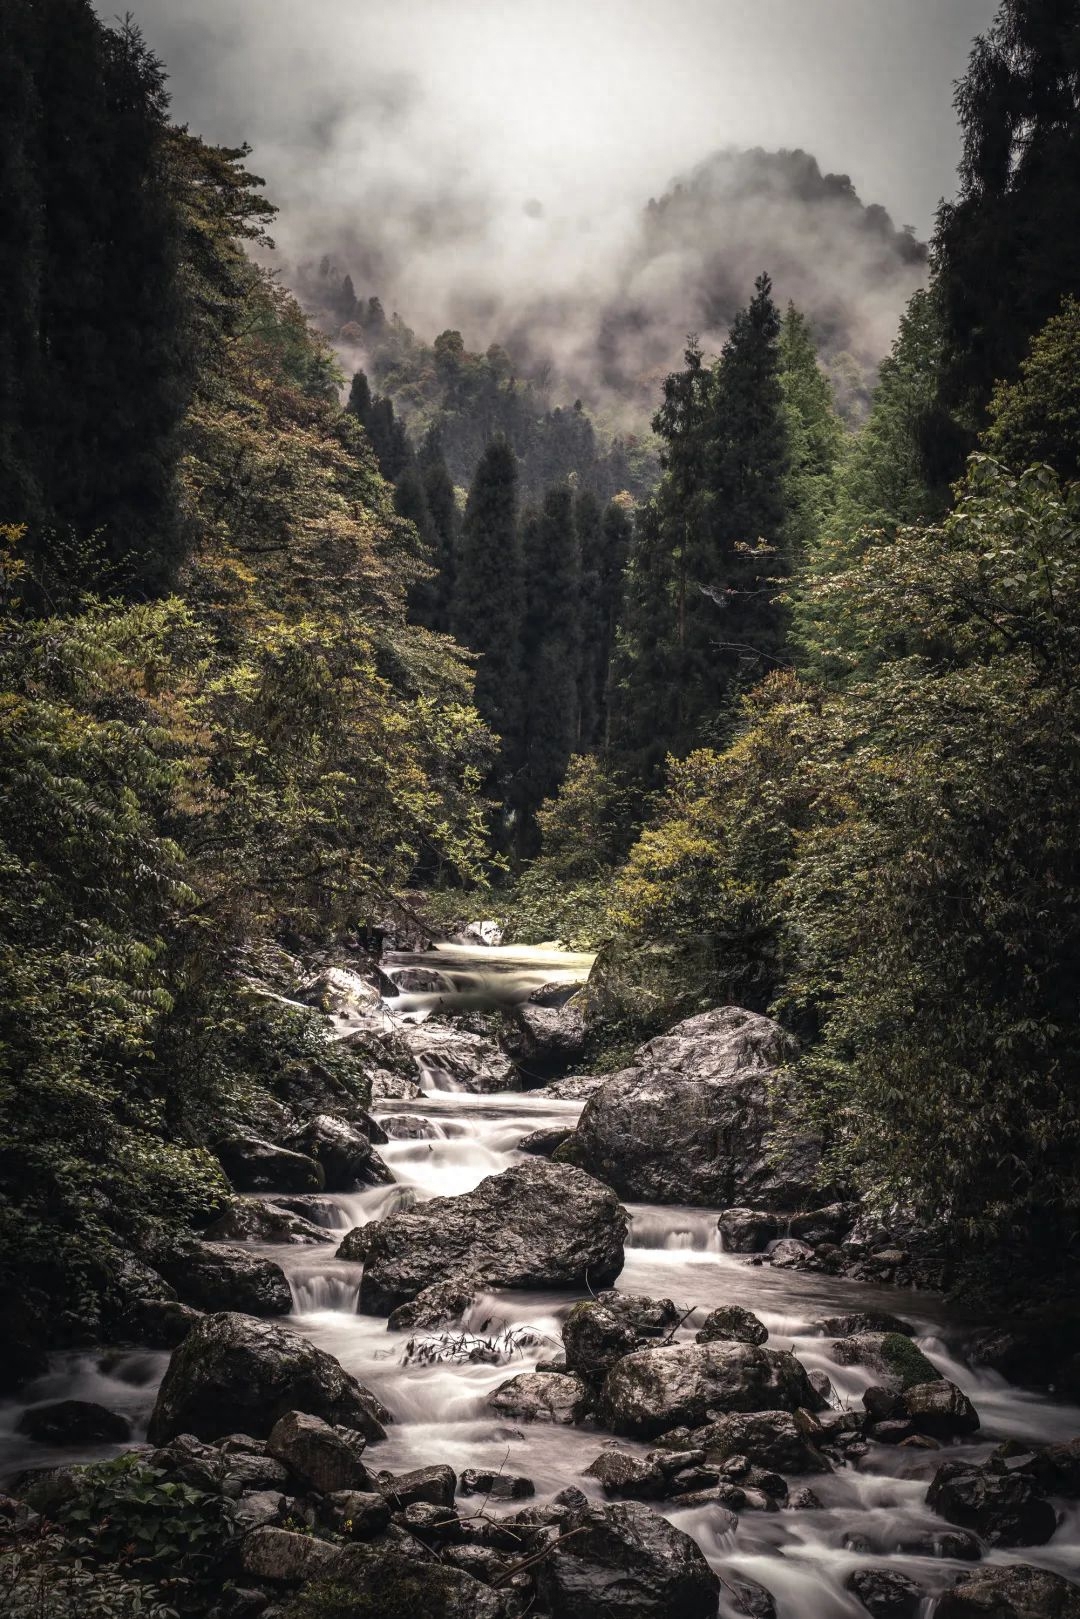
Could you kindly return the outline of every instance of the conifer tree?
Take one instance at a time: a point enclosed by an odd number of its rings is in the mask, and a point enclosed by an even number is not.
[[[522,703],[520,645],[523,605],[523,580],[517,505],[517,462],[511,447],[502,439],[494,439],[484,451],[470,490],[460,536],[451,612],[451,629],[458,641],[479,655],[474,703],[486,723],[503,741],[498,772],[504,782],[509,771],[516,767],[522,728]]]
[[[520,853],[535,853],[533,816],[541,803],[557,791],[579,739],[579,677],[581,650],[581,569],[578,536],[574,520],[574,496],[568,484],[549,489],[541,508],[525,525],[526,612],[522,638],[525,715],[523,761],[514,800],[522,816],[518,842]]]
[[[455,488],[447,466],[439,430],[433,427],[426,434],[418,456],[427,508],[433,531],[434,559],[438,574],[435,586],[434,614],[431,627],[442,632],[449,632],[459,538],[461,524]]]
[[[811,323],[790,302],[781,326],[779,350],[781,384],[783,392],[790,453],[787,526],[788,545],[792,561],[802,561],[821,532],[835,501],[837,472],[846,442],[843,427],[834,406],[832,384],[819,363]]]
[[[390,398],[372,394],[366,374],[359,370],[352,379],[347,410],[358,419],[366,431],[382,475],[391,483],[396,483],[412,460],[412,452],[404,425],[396,416]]]
[[[575,517],[581,561],[581,653],[579,677],[579,746],[588,752],[604,745],[607,735],[608,676],[614,647],[616,625],[632,524],[625,506],[613,501],[604,510],[592,492],[582,491],[575,504]]]

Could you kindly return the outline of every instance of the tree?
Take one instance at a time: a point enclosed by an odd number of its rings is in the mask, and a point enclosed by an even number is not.
[[[445,633],[450,630],[450,614],[457,563],[457,553],[461,523],[455,488],[447,467],[438,428],[431,428],[425,436],[418,458],[422,477],[426,504],[432,527],[434,544],[434,564],[437,570],[431,627]]]
[[[982,440],[988,452],[1017,471],[1037,463],[1049,464],[1066,482],[1080,479],[1080,302],[1070,297],[1033,341],[1030,354],[1022,363],[1020,376],[1014,383],[998,385],[990,404],[990,422]]]
[[[633,521],[626,504],[615,500],[602,510],[596,497],[586,490],[577,496],[574,518],[581,559],[581,649],[579,684],[579,743],[584,750],[594,750],[607,744],[609,731],[608,684]]]
[[[395,415],[392,403],[388,397],[372,395],[367,377],[363,371],[357,371],[352,380],[347,410],[360,421],[371,443],[382,475],[391,483],[396,483],[412,460],[412,452],[404,425]]]
[[[524,599],[521,549],[518,522],[516,457],[504,439],[494,439],[481,457],[469,494],[461,532],[450,622],[456,639],[478,656],[474,702],[481,716],[502,741],[498,771],[502,781],[517,764],[522,727],[522,697],[520,644]]]
[[[786,540],[792,560],[801,563],[822,533],[835,503],[837,474],[845,448],[845,432],[834,407],[832,384],[820,365],[812,329],[805,317],[790,302],[780,330],[780,376],[784,399],[790,455]]]
[[[1063,294],[1080,295],[1080,17],[1072,0],[1004,0],[991,27],[974,45],[967,74],[957,87],[956,104],[964,134],[958,199],[941,208],[934,245],[936,284],[941,307],[943,340],[940,398],[943,409],[956,416],[967,437],[951,445],[947,465],[929,463],[930,481],[943,483],[960,472],[964,449],[983,422],[995,382],[1014,380],[1032,338],[1058,310]]]
[[[558,790],[579,737],[579,676],[581,652],[581,569],[578,537],[574,520],[574,497],[568,485],[548,490],[539,514],[525,526],[526,607],[521,646],[525,705],[523,765],[515,784],[514,802],[520,812],[518,844],[520,853],[535,853],[535,811]]]

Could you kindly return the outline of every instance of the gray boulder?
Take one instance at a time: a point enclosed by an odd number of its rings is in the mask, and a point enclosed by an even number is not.
[[[783,1143],[774,1134],[769,1089],[778,1067],[794,1053],[793,1043],[774,1021],[736,1007],[725,1007],[687,1019],[637,1050],[632,1067],[610,1077],[587,1101],[572,1142],[575,1161],[610,1184],[621,1195],[649,1201],[723,1207],[748,1203],[779,1211],[799,1209],[812,1200],[820,1156],[817,1143],[806,1139]]]
[[[532,1155],[549,1157],[575,1133],[569,1127],[555,1128],[537,1130],[521,1138],[517,1145],[518,1150]]]
[[[239,1426],[256,1437],[266,1437],[280,1417],[290,1411],[306,1411],[330,1422],[359,1430],[369,1441],[385,1437],[383,1423],[391,1419],[382,1404],[331,1356],[300,1335],[278,1325],[232,1312],[201,1318],[174,1353],[158,1393],[148,1432],[149,1441],[160,1446],[178,1434],[189,1433],[206,1440],[235,1432]]]
[[[578,1377],[561,1373],[532,1372],[519,1374],[500,1385],[488,1398],[488,1406],[500,1416],[528,1422],[536,1421],[568,1425],[578,1422],[587,1412],[590,1404],[588,1389]]]
[[[266,1192],[299,1193],[322,1190],[324,1185],[323,1170],[313,1158],[251,1136],[234,1136],[217,1142],[214,1149],[225,1173],[234,1188],[242,1192]]]
[[[590,1508],[573,1516],[573,1533],[564,1533],[535,1567],[536,1581],[541,1610],[571,1619],[660,1619],[715,1619],[721,1585],[694,1540],[639,1503],[627,1502]]]
[[[603,1450],[584,1471],[584,1476],[597,1479],[606,1497],[617,1499],[660,1500],[668,1493],[668,1476],[657,1461],[621,1450],[612,1448]]]
[[[978,1413],[969,1398],[953,1383],[946,1379],[939,1378],[907,1388],[900,1397],[900,1412],[913,1423],[917,1432],[942,1440],[950,1440],[974,1434],[981,1427]]]
[[[531,1064],[549,1068],[568,1065],[580,1059],[584,1052],[586,1036],[584,1018],[579,1006],[570,1002],[558,1007],[526,1004],[514,1009],[509,1017],[503,1043],[508,1052],[525,1067]]]
[[[974,1465],[949,1461],[939,1468],[927,1492],[927,1503],[947,1521],[977,1534],[993,1546],[1015,1547],[1046,1544],[1057,1528],[1057,1516],[1053,1506],[1042,1495],[1033,1479],[1022,1474],[994,1472]]]
[[[735,1305],[719,1306],[709,1313],[701,1328],[696,1332],[696,1342],[701,1343],[729,1340],[756,1345],[762,1345],[768,1338],[768,1329],[752,1312]]]
[[[306,1488],[323,1494],[340,1491],[372,1491],[376,1486],[362,1458],[366,1443],[363,1434],[345,1427],[333,1427],[320,1418],[298,1411],[290,1411],[278,1419],[271,1430],[267,1442],[268,1453],[286,1467]]]
[[[866,1568],[853,1571],[846,1581],[847,1588],[853,1592],[873,1619],[917,1619],[925,1597],[922,1587],[899,1571],[879,1568]]]
[[[627,1216],[612,1191],[579,1170],[538,1160],[522,1164],[486,1179],[469,1194],[435,1199],[368,1225],[364,1232],[365,1265],[357,1307],[364,1313],[388,1314],[436,1283],[519,1288],[602,1286],[613,1281],[622,1267]]]
[[[384,1472],[379,1475],[379,1484],[395,1510],[403,1510],[419,1501],[438,1507],[447,1508],[453,1507],[458,1481],[454,1470],[446,1464],[423,1467],[399,1474]]]
[[[288,1314],[292,1308],[292,1295],[284,1272],[272,1261],[243,1248],[183,1238],[154,1254],[161,1273],[176,1290],[182,1302],[192,1307],[209,1311],[235,1310],[262,1317]]]
[[[802,1411],[798,1420],[788,1411],[765,1410],[752,1413],[733,1413],[694,1431],[690,1439],[701,1449],[708,1464],[721,1463],[733,1457],[745,1457],[756,1466],[790,1474],[823,1473],[832,1469],[815,1444],[818,1433],[816,1424]]]
[[[599,1420],[614,1433],[649,1438],[679,1426],[700,1427],[711,1411],[740,1412],[813,1409],[818,1399],[800,1363],[789,1353],[728,1341],[700,1344],[677,1344],[633,1353],[616,1362],[605,1379],[598,1404]]]
[[[815,1251],[808,1243],[796,1238],[784,1237],[770,1244],[767,1250],[768,1259],[773,1266],[780,1269],[807,1270],[818,1268],[818,1263]]]
[[[325,1190],[332,1192],[349,1192],[364,1186],[393,1183],[394,1177],[372,1145],[370,1139],[354,1125],[332,1115],[321,1112],[310,1120],[298,1134],[290,1139],[290,1147],[316,1161],[323,1170]]]
[[[622,1294],[614,1290],[605,1290],[595,1297],[576,1304],[564,1322],[562,1333],[567,1365],[587,1380],[600,1380],[618,1359],[669,1333],[678,1323],[681,1314],[671,1300],[655,1301],[645,1296]]]
[[[1051,1571],[1023,1564],[1011,1564],[1006,1566],[989,1566],[962,1577],[955,1586],[940,1597],[934,1611],[935,1619],[1080,1619],[1080,1586]]]
[[[723,1247],[728,1252],[749,1253],[763,1252],[769,1243],[777,1239],[780,1233],[780,1221],[776,1216],[763,1210],[740,1207],[734,1207],[723,1210],[717,1221]]]
[[[429,1020],[417,1025],[404,1025],[398,1034],[421,1070],[445,1076],[452,1088],[475,1093],[499,1092],[514,1089],[517,1084],[516,1068],[494,1039],[462,1028]]]
[[[287,1244],[304,1244],[325,1243],[332,1239],[330,1231],[301,1214],[293,1212],[283,1205],[266,1202],[259,1198],[234,1199],[223,1214],[202,1232],[203,1241],[231,1243],[250,1241]]]
[[[862,1366],[873,1372],[884,1388],[895,1391],[938,1380],[939,1372],[923,1353],[904,1335],[891,1332],[868,1332],[837,1340],[828,1352],[837,1364]]]

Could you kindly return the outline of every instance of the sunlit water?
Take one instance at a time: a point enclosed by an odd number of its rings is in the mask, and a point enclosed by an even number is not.
[[[291,1324],[326,1350],[379,1395],[396,1417],[377,1453],[378,1465],[396,1470],[443,1461],[456,1469],[497,1465],[532,1478],[541,1497],[571,1484],[598,1493],[583,1471],[610,1436],[593,1427],[520,1426],[492,1415],[486,1400],[505,1378],[561,1354],[560,1323],[578,1294],[497,1292],[476,1300],[466,1325],[484,1336],[529,1326],[538,1341],[502,1365],[402,1364],[408,1335],[389,1332],[384,1321],[355,1311],[362,1266],[335,1259],[336,1244],[350,1227],[383,1217],[402,1203],[467,1192],[487,1176],[525,1160],[516,1143],[534,1129],[574,1125],[582,1106],[518,1092],[493,1096],[438,1093],[378,1106],[377,1113],[392,1134],[399,1120],[422,1120],[429,1135],[393,1139],[380,1150],[397,1184],[330,1199],[338,1224],[325,1246],[267,1247],[264,1251],[286,1269],[295,1300]],[[770,1347],[793,1349],[807,1367],[828,1373],[839,1407],[857,1406],[870,1378],[861,1368],[837,1366],[813,1324],[828,1315],[863,1308],[887,1309],[912,1321],[929,1358],[972,1397],[983,1420],[977,1443],[950,1448],[949,1456],[982,1458],[1004,1437],[1050,1442],[1080,1433],[1080,1410],[1021,1390],[957,1361],[948,1347],[961,1326],[935,1296],[756,1266],[719,1249],[715,1211],[634,1204],[620,1289],[671,1299],[691,1315],[678,1335],[689,1340],[704,1314],[722,1302],[751,1308],[768,1327]],[[947,1527],[924,1506],[925,1489],[942,1455],[875,1445],[857,1466],[793,1481],[813,1487],[822,1510],[744,1512],[733,1535],[715,1508],[664,1506],[668,1517],[697,1540],[718,1573],[755,1580],[774,1594],[780,1619],[865,1619],[866,1611],[843,1585],[852,1569],[874,1563],[906,1571],[933,1592],[972,1566],[898,1550]],[[129,1415],[142,1435],[167,1358],[163,1353],[121,1352],[57,1357],[53,1371],[30,1391],[35,1398],[90,1398]],[[1080,1581],[1080,1509],[1061,1503],[1063,1522],[1048,1546],[990,1555],[990,1561],[1038,1563]],[[0,1457],[4,1472],[74,1457],[28,1444],[11,1432],[21,1406],[0,1407]],[[543,984],[554,981],[550,962],[535,970]],[[478,957],[499,953],[473,951],[467,971],[478,975]],[[723,1599],[720,1619],[735,1614]]]

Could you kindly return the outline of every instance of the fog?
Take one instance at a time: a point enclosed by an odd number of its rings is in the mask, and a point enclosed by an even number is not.
[[[169,69],[175,115],[207,138],[254,145],[252,163],[283,212],[274,229],[287,277],[303,258],[330,252],[364,295],[375,293],[427,338],[446,325],[460,326],[471,348],[515,332],[577,383],[588,375],[605,318],[652,299],[646,341],[624,366],[647,371],[690,325],[722,337],[724,308],[702,311],[701,278],[714,276],[720,243],[743,279],[781,260],[778,288],[822,317],[798,270],[843,281],[839,294],[852,305],[850,344],[866,354],[886,348],[903,303],[921,276],[910,264],[888,265],[844,237],[845,219],[827,210],[809,223],[791,215],[781,194],[763,198],[760,211],[743,185],[730,217],[717,203],[698,241],[693,221],[681,220],[677,243],[643,241],[643,208],[721,147],[804,148],[826,169],[849,175],[863,202],[883,205],[897,224],[928,234],[938,200],[952,192],[958,140],[950,98],[974,37],[994,15],[994,0],[671,0],[398,0],[132,0],[133,15]]]

